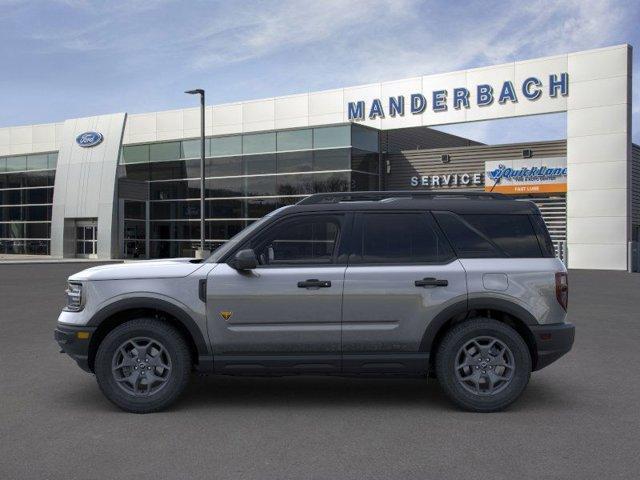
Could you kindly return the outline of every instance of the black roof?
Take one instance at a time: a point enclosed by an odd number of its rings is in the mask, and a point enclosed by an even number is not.
[[[409,210],[449,211],[461,214],[540,214],[539,210],[533,202],[524,200],[517,200],[501,194],[478,192],[424,192],[402,191],[388,191],[384,192],[348,192],[328,193],[311,195],[285,210],[287,214],[297,212],[328,211]]]

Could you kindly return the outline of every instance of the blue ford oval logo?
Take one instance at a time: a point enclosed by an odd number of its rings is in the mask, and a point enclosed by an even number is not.
[[[101,143],[103,139],[103,134],[96,132],[86,132],[81,134],[76,137],[76,143],[80,146],[85,148],[92,147]]]

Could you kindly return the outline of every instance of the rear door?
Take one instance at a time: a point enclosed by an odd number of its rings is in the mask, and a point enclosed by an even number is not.
[[[425,372],[427,365],[427,352],[420,352],[420,346],[426,330],[432,319],[445,308],[458,302],[466,302],[467,294],[465,271],[440,231],[430,213],[415,211],[405,212],[361,212],[355,216],[348,268],[345,275],[343,303],[343,330],[342,334],[343,368],[344,372]]]

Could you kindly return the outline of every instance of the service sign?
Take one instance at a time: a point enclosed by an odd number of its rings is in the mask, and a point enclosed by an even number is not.
[[[523,194],[548,193],[561,193],[567,191],[567,164],[566,157],[546,157],[548,158],[489,161],[485,162],[485,191],[516,195]]]

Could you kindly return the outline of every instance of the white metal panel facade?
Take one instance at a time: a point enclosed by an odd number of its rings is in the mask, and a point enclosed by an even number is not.
[[[348,103],[363,101],[368,108],[373,101],[402,95],[408,100],[412,94],[419,93],[427,97],[427,108],[419,114],[365,116],[359,123],[384,130],[417,126],[427,126],[567,111],[567,161],[569,166],[567,208],[567,230],[570,267],[578,268],[628,269],[628,243],[631,239],[631,87],[632,81],[631,48],[628,44],[611,47],[446,73],[317,92],[206,107],[206,135],[221,135],[343,123],[349,122]],[[112,155],[105,163],[116,165],[120,143],[129,144],[198,137],[199,133],[199,108],[168,111],[129,115],[118,131],[105,128],[105,145],[97,147],[95,155],[108,144]],[[26,154],[60,149],[62,161],[58,170],[65,172],[65,149],[70,148],[69,139],[82,132],[83,120],[70,120],[56,124],[0,128],[0,155]],[[481,84],[492,84],[496,94],[505,82],[513,82],[519,101],[493,102],[484,106],[477,105],[476,87]],[[532,75],[541,79],[542,96],[535,100],[522,99],[521,84]],[[83,199],[69,197],[56,179],[56,198],[65,196],[65,209],[72,208],[77,213],[92,210],[96,204],[88,191],[88,207],[70,204]],[[552,95],[549,90],[549,75],[568,74],[568,93]],[[456,108],[452,103],[451,90],[461,86],[469,91],[469,107]],[[433,111],[432,91],[447,90],[448,109]],[[65,173],[65,184],[74,179],[82,184],[83,179],[74,177],[79,172],[88,172],[91,179],[98,176],[95,165]],[[101,209],[111,208],[100,199]],[[102,170],[99,175],[104,178],[108,171]],[[61,227],[53,226],[54,231],[59,232]]]

